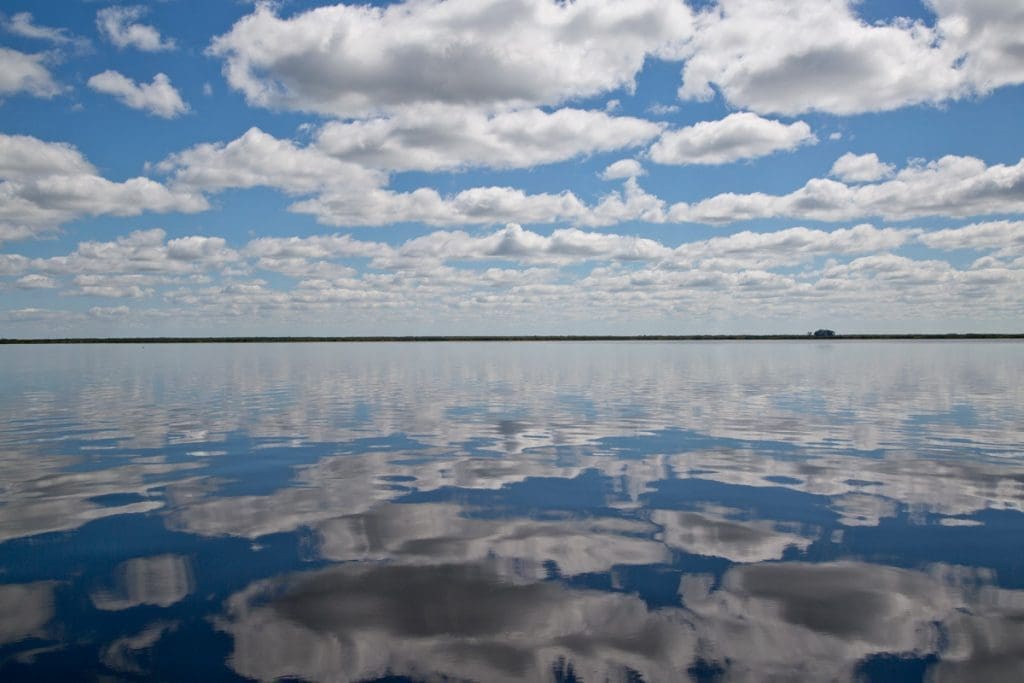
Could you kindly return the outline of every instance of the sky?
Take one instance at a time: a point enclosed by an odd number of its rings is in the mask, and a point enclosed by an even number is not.
[[[1024,4],[1011,0],[414,0],[352,4],[175,0],[128,6],[89,1],[6,0],[0,14],[0,337],[277,335],[797,333],[827,326],[842,333],[1021,332],[1024,323]]]

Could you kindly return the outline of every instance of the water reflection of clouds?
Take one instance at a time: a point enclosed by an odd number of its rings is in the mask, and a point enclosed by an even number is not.
[[[228,535],[255,538],[269,534],[291,531],[343,515],[364,512],[378,502],[396,497],[397,493],[386,484],[385,477],[406,471],[403,466],[389,466],[389,459],[396,454],[372,453],[359,456],[336,456],[323,458],[314,464],[299,469],[295,482],[283,483],[279,489],[268,495],[221,496],[215,488],[203,482],[173,484],[168,487],[168,494],[174,505],[167,518],[167,524],[172,529],[207,536]]]
[[[971,570],[940,566],[924,572],[854,562],[751,564],[730,568],[716,588],[711,578],[687,574],[679,586],[685,606],[652,610],[634,596],[568,588],[558,583],[516,583],[487,562],[417,567],[390,564],[348,565],[257,582],[230,598],[218,626],[234,638],[231,666],[240,674],[261,680],[292,676],[315,681],[356,681],[391,674],[424,679],[545,680],[557,660],[568,660],[582,680],[629,680],[630,670],[649,680],[676,680],[695,658],[722,668],[723,681],[856,680],[859,667],[874,656],[886,654],[908,658],[943,657],[932,673],[940,680],[1011,680],[1024,654],[1024,635],[1016,626],[1024,614],[1024,592],[993,588],[977,575],[966,585],[955,580]]]
[[[619,565],[667,563],[672,557],[662,544],[651,540],[658,527],[641,521],[610,518],[547,520],[467,517],[465,508],[449,504],[420,504],[415,505],[383,505],[364,514],[330,520],[319,527],[320,556],[337,561],[390,561],[408,564],[442,564],[472,562],[492,558],[513,574],[538,579],[544,578],[547,566],[557,566],[560,575],[569,576],[593,572],[606,572]]]
[[[1014,345],[919,345],[913,354],[893,345],[737,345],[606,345],[505,346],[456,345],[159,348],[129,351],[127,363],[110,349],[87,349],[84,371],[70,358],[18,375],[0,404],[12,418],[0,425],[0,541],[74,529],[108,516],[130,515],[200,545],[300,533],[303,561],[342,565],[236,584],[217,625],[234,638],[232,668],[252,677],[298,676],[316,680],[357,680],[385,673],[504,680],[545,677],[561,658],[583,679],[629,680],[628,668],[656,681],[676,679],[696,659],[724,669],[724,680],[852,679],[880,651],[929,659],[934,680],[1000,679],[1024,660],[1024,599],[1016,576],[946,564],[919,571],[932,557],[865,552],[864,533],[934,523],[941,534],[976,533],[960,526],[989,524],[991,512],[1024,511],[1023,439],[1024,357]],[[181,550],[140,550],[88,585],[90,605],[104,613],[143,606],[186,610],[200,571]],[[53,582],[0,585],[0,644],[43,636],[55,618]],[[112,638],[99,655],[112,671],[146,673],[146,651],[158,646],[178,623],[166,620]],[[629,572],[662,571],[681,587],[661,601],[642,597]],[[1001,549],[986,546],[989,557],[958,559],[983,564]]]
[[[983,667],[992,667],[991,673],[1002,670],[1002,676],[965,675],[961,680],[1012,680],[1004,677],[1019,666],[1024,653],[1024,633],[1010,622],[1023,616],[1024,592],[999,589],[983,584],[984,576],[973,576],[975,585],[963,585],[954,579],[977,573],[967,568],[936,566],[926,573],[849,561],[819,564],[773,563],[737,566],[726,572],[720,589],[712,591],[692,580],[681,585],[684,602],[708,632],[709,658],[731,662],[729,680],[854,680],[857,664],[874,653],[889,653],[918,658],[941,654],[943,662],[933,672],[941,681],[947,671],[980,674]],[[997,636],[988,642],[983,636],[987,633]]]
[[[969,461],[921,467],[918,461],[856,458],[837,456],[791,460],[759,457],[755,451],[715,450],[656,456],[640,461],[622,461],[607,455],[564,457],[542,449],[528,451],[515,459],[474,458],[456,453],[377,453],[324,457],[312,465],[298,467],[294,481],[268,495],[222,496],[213,488],[186,482],[168,487],[172,497],[184,490],[167,519],[171,528],[209,536],[230,535],[252,538],[319,524],[334,518],[361,514],[386,501],[401,499],[406,490],[433,491],[449,487],[469,491],[496,491],[537,478],[573,479],[593,469],[608,477],[612,486],[604,495],[604,505],[627,513],[655,505],[643,494],[673,475],[686,478],[691,470],[698,479],[745,487],[752,491],[784,488],[825,498],[841,524],[849,526],[876,526],[882,519],[894,517],[902,505],[917,512],[953,517],[968,515],[990,508],[1024,510],[1024,486],[1016,479],[1024,469]]]
[[[739,521],[726,519],[713,514],[664,510],[653,510],[651,520],[663,529],[663,539],[666,545],[696,555],[720,557],[739,563],[759,562],[768,560],[781,559],[786,549],[792,547],[803,550],[815,539],[778,529],[775,523],[768,521]]]
[[[0,585],[0,645],[4,645],[32,637],[44,637],[45,628],[54,616],[54,582],[42,581],[33,583]]]
[[[132,635],[119,638],[107,646],[101,655],[101,660],[104,665],[118,672],[138,675],[151,673],[145,661],[147,653],[151,650],[164,634],[177,628],[177,622],[166,622],[158,621],[145,627],[142,631]]]
[[[808,449],[779,457],[769,457],[764,450],[749,447],[734,449],[706,449],[664,456],[663,463],[682,478],[690,471],[700,478],[740,486],[759,488],[781,487],[832,498],[834,506],[851,525],[860,525],[892,515],[894,505],[902,504],[920,511],[951,516],[964,515],[990,508],[1024,511],[1024,463],[991,461],[966,458],[958,461],[949,459],[934,460],[924,456],[916,457],[904,452],[890,456],[871,458]]]
[[[164,555],[131,559],[119,565],[115,570],[112,586],[95,590],[90,597],[93,604],[98,610],[116,611],[144,605],[167,607],[181,601],[191,592],[193,583],[190,564],[187,558],[170,554]]]
[[[581,680],[627,680],[627,667],[653,680],[673,680],[692,660],[696,644],[693,629],[677,611],[651,610],[635,596],[571,589],[553,582],[509,583],[486,563],[419,567],[380,565],[348,565],[254,584],[229,600],[225,617],[217,624],[234,638],[231,666],[240,674],[263,681],[289,676],[314,681],[351,681],[371,679],[387,673],[424,680],[448,679],[490,681],[547,680],[557,659],[568,659]]]
[[[835,349],[796,344],[503,345],[501,363],[496,363],[489,345],[325,345],[133,349],[134,363],[101,348],[87,350],[94,360],[83,372],[78,358],[49,351],[50,374],[73,369],[78,379],[53,378],[60,391],[48,401],[69,411],[80,423],[121,435],[125,447],[150,448],[203,433],[210,443],[239,430],[254,436],[296,435],[313,442],[345,441],[367,433],[412,433],[443,446],[492,434],[501,453],[536,444],[539,435],[556,444],[589,442],[601,436],[672,427],[697,431],[715,437],[811,444],[828,442],[863,449],[929,446],[939,452],[966,440],[975,447],[994,451],[1017,447],[1024,436],[1011,405],[1024,400],[1021,360],[1013,344],[978,345],[965,354],[957,344],[918,344],[911,355],[896,345],[850,343]],[[31,417],[39,407],[12,405],[12,417]],[[519,427],[512,435],[501,432],[510,423]],[[923,421],[928,429],[910,430]]]
[[[0,476],[4,481],[0,494],[0,541],[49,532],[75,529],[88,522],[115,515],[144,513],[161,508],[164,504],[154,492],[160,478],[166,475],[179,477],[194,466],[187,464],[168,464],[160,457],[123,462],[114,467],[79,470],[72,469],[81,462],[79,458],[54,456],[21,456],[9,453],[4,457],[0,456]],[[94,499],[120,494],[133,494],[139,499],[119,505],[104,505]]]

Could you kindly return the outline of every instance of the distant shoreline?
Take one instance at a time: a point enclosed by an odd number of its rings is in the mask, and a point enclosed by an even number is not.
[[[829,337],[817,337],[809,335],[562,335],[402,336],[292,336],[286,337],[264,336],[214,337],[148,337],[0,339],[0,345],[53,344],[183,344],[206,343],[322,343],[415,342],[567,342],[590,341],[792,341],[897,340],[992,340],[1011,339],[1024,340],[1024,333],[949,333],[945,334],[848,334]]]

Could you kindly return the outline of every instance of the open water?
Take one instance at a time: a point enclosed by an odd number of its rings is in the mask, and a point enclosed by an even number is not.
[[[0,349],[0,680],[363,680],[494,681],[1024,681],[1024,344],[1017,342],[806,342],[332,344],[33,346]]]

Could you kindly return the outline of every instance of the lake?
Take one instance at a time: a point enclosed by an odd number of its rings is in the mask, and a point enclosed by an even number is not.
[[[1021,342],[803,342],[450,343],[0,346],[0,680],[183,680],[766,681],[991,681],[1024,679],[1024,348]]]

